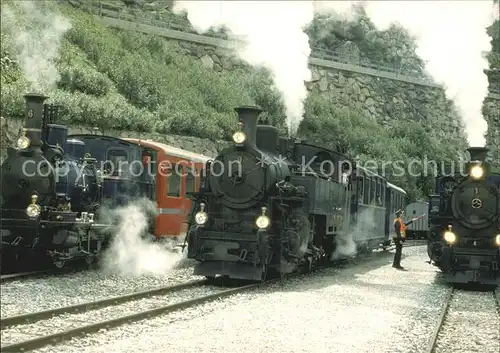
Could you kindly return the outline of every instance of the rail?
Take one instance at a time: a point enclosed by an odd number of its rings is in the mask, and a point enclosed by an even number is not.
[[[163,304],[166,300],[165,294],[187,290],[206,283],[206,281],[194,281],[179,285],[154,289],[149,291],[133,293],[122,297],[111,298],[105,300],[42,312],[13,317],[2,320],[2,341],[5,341],[6,332],[12,325],[15,331],[10,334],[15,341],[0,348],[2,352],[20,352],[32,350],[59,343],[87,334],[97,332],[102,329],[108,329],[149,318],[158,316],[187,308],[192,306],[227,297],[248,290],[260,287],[261,283],[245,285],[229,289],[217,289],[213,294],[192,297],[192,293],[183,292],[180,297],[190,296],[190,298],[169,304]],[[98,310],[113,307],[128,302],[130,313],[123,315],[123,310],[113,310],[119,315],[109,319],[113,312],[101,312],[101,315],[97,315],[97,320],[92,316],[76,319],[66,315],[64,318],[65,322],[70,323],[70,327],[54,333],[52,325],[48,324],[48,319],[70,313],[74,315],[83,314],[91,310]],[[16,340],[20,326],[24,336],[31,336],[35,338],[22,341]],[[147,297],[151,301],[142,309],[135,306],[142,306]],[[34,326],[33,323],[43,320],[41,325]],[[267,285],[277,280],[264,283]],[[138,304],[142,300],[142,305]],[[89,321],[97,321],[92,323]]]
[[[1,275],[0,278],[0,283],[3,283],[17,280],[22,279],[36,277],[45,275],[50,271],[44,270],[40,270],[42,271],[34,271],[26,272],[16,273]]]
[[[469,302],[467,301],[474,298],[474,296],[470,297],[468,295],[470,294],[474,295],[474,292],[471,292],[457,289],[454,285],[450,284],[445,295],[443,305],[441,309],[440,314],[433,332],[428,343],[428,346],[425,352],[430,353],[435,353],[439,350],[439,346],[445,346],[450,352],[459,350],[453,348],[453,343],[443,337],[446,330],[450,330],[450,327],[445,328],[446,323],[451,307],[464,301]],[[495,306],[496,312],[493,316],[500,315],[500,292],[494,289],[490,291],[494,299],[490,302]],[[469,313],[476,313],[475,309],[468,311],[464,311],[460,321],[464,323],[471,322],[467,316]],[[464,332],[464,329],[471,327],[466,324],[462,327],[447,323],[451,326],[454,332]],[[481,308],[482,312],[486,313],[488,309]],[[456,297],[460,295],[467,295],[465,298]],[[485,318],[485,322],[494,322],[489,320]],[[498,344],[500,350],[500,341]],[[451,302],[455,300],[455,304]]]

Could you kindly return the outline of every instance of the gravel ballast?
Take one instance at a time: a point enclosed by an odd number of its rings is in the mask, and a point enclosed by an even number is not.
[[[118,305],[76,314],[67,314],[25,325],[20,325],[7,328],[1,331],[1,338],[2,346],[12,344],[42,336],[50,335],[57,332],[68,331],[80,327],[114,319],[134,314],[139,312],[153,309],[208,295],[222,291],[221,287],[207,286],[202,286],[181,290],[163,295],[156,296],[132,301]]]
[[[446,353],[463,352],[472,353],[476,352],[481,353],[496,353],[500,352],[500,316],[497,308],[497,304],[492,292],[486,292],[466,290],[456,290],[452,297],[446,318],[438,338],[436,349],[435,353]]]
[[[330,269],[306,277],[298,278],[246,293],[239,294],[218,302],[209,303],[160,317],[135,323],[79,339],[74,339],[59,346],[41,349],[35,352],[92,352],[96,353],[183,352],[294,352],[371,352],[422,352],[426,349],[446,293],[446,287],[440,281],[436,269],[426,263],[426,251],[424,247],[406,249],[403,264],[409,271],[397,271],[391,267],[392,254],[379,253],[371,255],[369,260],[340,270]]]
[[[86,271],[63,275],[57,275],[34,279],[23,279],[2,284],[1,289],[1,316],[6,317],[41,311],[98,300],[110,297],[117,296],[163,286],[175,285],[193,280],[203,279],[203,277],[192,275],[193,271],[192,267],[180,266],[181,268],[166,270],[164,275],[150,276],[146,275],[140,276],[132,276],[110,275],[99,271]]]

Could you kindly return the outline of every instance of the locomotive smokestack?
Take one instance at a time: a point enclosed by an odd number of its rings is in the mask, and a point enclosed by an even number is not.
[[[487,154],[489,150],[487,148],[483,147],[471,147],[466,150],[469,152],[470,156],[470,161],[476,161],[485,162],[487,155]]]
[[[41,144],[42,125],[44,108],[43,102],[48,98],[42,94],[30,93],[24,96],[26,102],[25,117],[25,125],[26,135],[30,140],[30,146],[34,147],[43,145]]]
[[[238,114],[238,118],[242,125],[242,131],[245,133],[246,137],[244,144],[251,147],[256,147],[256,136],[257,124],[259,116],[263,110],[258,107],[252,106],[243,106],[235,108],[235,110]]]

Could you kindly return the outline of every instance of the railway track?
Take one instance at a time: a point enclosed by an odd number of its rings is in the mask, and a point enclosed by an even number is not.
[[[0,321],[1,327],[2,342],[1,353],[29,351],[68,340],[72,338],[140,320],[157,316],[228,296],[257,287],[259,283],[235,287],[230,289],[212,286],[210,294],[201,295],[194,290],[198,286],[206,289],[198,292],[207,292],[206,285],[210,283],[207,279],[199,281],[193,281],[178,285],[158,288],[117,297],[39,312],[5,318]],[[175,293],[177,298],[187,298],[179,300],[170,300],[166,295]]]
[[[258,288],[263,285],[269,285],[284,279],[288,279],[321,271],[327,267],[319,267],[311,272],[290,274],[281,278],[269,280],[263,283],[255,283],[228,288],[221,287],[216,282],[208,280],[193,281],[177,285],[157,288],[149,290],[101,300],[38,312],[3,318],[0,322],[2,346],[0,348],[0,352],[24,352],[55,344],[88,334],[157,316],[188,308],[196,305],[230,296],[245,291]],[[175,300],[169,299],[169,295],[174,295],[182,300]],[[196,293],[196,287],[205,290],[200,290]],[[344,261],[337,264],[342,267]],[[206,295],[208,286],[210,293]],[[366,260],[367,256],[362,256]]]
[[[444,303],[434,331],[429,342],[426,352],[433,353],[459,351],[459,349],[465,349],[460,342],[454,342],[450,343],[450,339],[446,339],[447,334],[447,330],[454,331],[451,335],[458,339],[457,332],[462,336],[467,336],[472,342],[476,338],[468,333],[472,330],[475,332],[484,332],[484,328],[476,326],[477,320],[473,318],[479,314],[474,307],[474,300],[477,299],[477,292],[460,290],[451,286],[446,294]],[[491,295],[486,298],[489,302],[490,310],[483,310],[482,314],[487,313],[491,319],[489,320],[481,319],[481,324],[491,327],[495,328],[495,322],[498,328],[500,321],[500,289],[488,291]],[[454,322],[448,323],[452,310],[460,312],[460,319]],[[489,347],[495,352],[500,352],[500,336],[496,342],[497,347]],[[469,308],[463,309],[463,305],[469,305]],[[459,347],[450,347],[454,343]]]
[[[39,270],[41,271],[36,271],[22,272],[3,275],[1,275],[0,280],[1,283],[4,283],[20,279],[33,278],[34,278],[49,274],[51,272],[48,270]]]

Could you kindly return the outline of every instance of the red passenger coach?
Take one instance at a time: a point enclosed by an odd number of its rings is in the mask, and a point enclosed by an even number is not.
[[[178,236],[187,230],[186,218],[191,208],[191,200],[186,197],[186,193],[198,191],[200,183],[200,176],[204,168],[207,161],[212,158],[184,150],[165,144],[148,140],[144,140],[132,138],[124,138],[122,139],[146,147],[154,151],[151,155],[143,155],[143,163],[147,167],[148,163],[152,165],[149,169],[156,177],[156,188],[155,192],[158,212],[155,228],[155,236],[158,238],[168,236]],[[149,172],[147,170],[145,166],[145,172]]]

